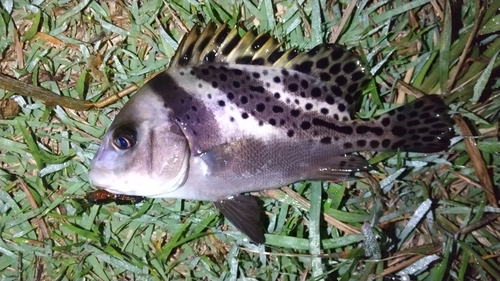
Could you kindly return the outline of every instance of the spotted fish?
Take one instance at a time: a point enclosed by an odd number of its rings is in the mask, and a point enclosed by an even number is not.
[[[363,89],[371,79],[366,67],[354,54],[335,44],[322,44],[305,53],[292,49],[284,50],[281,43],[267,34],[254,35],[250,30],[240,37],[240,29],[210,24],[204,29],[195,28],[183,39],[168,69],[145,84],[124,106],[114,120],[103,139],[100,147],[91,163],[89,175],[92,186],[114,193],[157,198],[175,198],[213,201],[219,210],[239,229],[257,243],[264,243],[265,239],[259,220],[259,208],[254,198],[244,194],[248,192],[277,188],[302,180],[348,180],[353,173],[372,169],[365,158],[350,153],[361,151],[382,151],[395,150],[430,153],[447,149],[451,136],[452,121],[442,100],[436,95],[425,96],[370,120],[354,119],[354,113],[360,102]]]

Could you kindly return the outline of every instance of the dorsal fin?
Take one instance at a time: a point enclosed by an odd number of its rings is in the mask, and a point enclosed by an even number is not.
[[[252,30],[246,32],[241,37],[237,26],[231,29],[225,23],[217,28],[214,23],[209,23],[201,34],[199,25],[195,26],[181,42],[177,51],[171,62],[170,67],[192,65],[207,62],[219,62],[231,64],[240,64],[259,65],[297,70],[322,81],[330,90],[333,94],[346,102],[346,111],[352,116],[359,104],[363,88],[368,84],[371,78],[367,68],[355,54],[336,44],[321,44],[307,52],[300,52],[293,48],[286,50],[281,50],[282,43],[267,33],[262,33],[256,36]]]

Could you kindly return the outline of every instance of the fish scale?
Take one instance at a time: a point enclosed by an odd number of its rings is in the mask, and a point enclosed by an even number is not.
[[[259,220],[259,207],[254,198],[244,193],[281,187],[302,180],[347,180],[353,178],[354,173],[372,169],[366,159],[350,152],[396,150],[429,153],[443,151],[449,146],[453,122],[442,99],[435,95],[425,96],[370,120],[355,119],[354,114],[363,89],[372,78],[357,56],[338,45],[322,44],[306,52],[282,48],[282,44],[267,34],[254,35],[252,31],[240,36],[240,29],[210,24],[202,31],[196,27],[183,39],[168,69],[150,80],[127,102],[108,129],[92,162],[89,178],[93,186],[114,193],[136,196],[206,200],[212,201],[225,217],[257,243],[264,243],[265,239]]]

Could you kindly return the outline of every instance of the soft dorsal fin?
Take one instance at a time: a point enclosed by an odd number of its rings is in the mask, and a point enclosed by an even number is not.
[[[345,110],[352,117],[360,102],[363,89],[369,82],[371,77],[367,68],[355,54],[347,50],[342,46],[334,44],[321,44],[307,52],[300,52],[293,48],[285,50],[281,48],[283,43],[266,33],[261,33],[256,36],[252,30],[246,31],[242,37],[237,26],[231,29],[225,23],[218,27],[213,23],[209,23],[201,33],[199,25],[195,26],[181,42],[177,51],[171,62],[170,67],[192,65],[208,62],[235,64],[259,65],[297,70],[313,77],[323,82],[333,94],[345,102],[346,106]]]

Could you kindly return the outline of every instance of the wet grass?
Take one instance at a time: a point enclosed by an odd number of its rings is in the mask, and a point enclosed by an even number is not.
[[[500,105],[498,71],[500,1],[454,3],[443,1],[353,1],[348,5],[340,1],[203,1],[93,1],[15,1],[3,0],[0,11],[0,72],[62,96],[94,102],[132,91],[153,74],[164,69],[175,52],[181,37],[196,23],[209,21],[237,23],[269,32],[290,46],[307,49],[323,42],[337,42],[360,53],[371,69],[375,81],[365,91],[360,117],[370,117],[423,94],[438,94],[444,97],[456,119],[456,138],[448,151],[429,155],[413,153],[366,153],[376,170],[356,181],[333,183],[305,182],[262,193],[261,198],[268,220],[265,247],[249,243],[207,202],[155,199],[136,205],[91,205],[82,197],[91,190],[87,176],[89,164],[106,129],[127,97],[109,105],[85,111],[77,111],[0,89],[2,117],[0,121],[0,279],[5,280],[179,280],[379,280],[402,277],[414,280],[500,280],[498,184],[500,180],[500,146],[498,128]]]

